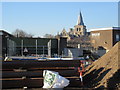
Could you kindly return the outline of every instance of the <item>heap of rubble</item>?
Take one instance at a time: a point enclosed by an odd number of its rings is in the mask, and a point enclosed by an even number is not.
[[[112,49],[100,58],[94,62],[93,63],[92,65],[88,66],[84,75],[84,78],[83,76],[85,86],[89,87],[90,88],[116,88],[116,89],[120,88],[120,42],[118,42]]]

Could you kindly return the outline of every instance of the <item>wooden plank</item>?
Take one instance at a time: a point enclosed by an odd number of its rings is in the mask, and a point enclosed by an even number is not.
[[[19,80],[15,79],[17,80],[14,79],[12,80],[2,80],[2,88],[6,89],[10,88],[8,89],[16,88],[20,88],[27,87],[31,88],[36,87],[41,88],[43,85],[43,79],[28,79],[22,80],[24,79],[17,79]]]
[[[33,68],[28,68],[27,70],[31,71],[42,70],[74,70],[76,68],[72,67],[54,67],[50,66],[52,67],[45,67]]]
[[[6,89],[15,88],[21,88],[25,87],[32,88],[41,88],[43,85],[43,78],[39,78],[43,76],[43,70],[49,69],[47,70],[53,70],[59,72],[60,75],[69,79],[70,81],[70,86],[69,84],[70,88],[72,86],[77,86],[75,85],[79,86],[80,82],[79,80],[75,80],[79,78],[77,77],[78,78],[74,77],[67,77],[70,76],[77,76],[75,75],[79,76],[79,73],[76,71],[78,70],[72,67],[79,67],[80,63],[80,61],[78,60],[71,60],[63,61],[65,60],[59,61],[61,60],[56,60],[54,61],[10,61],[2,62],[2,87]]]
[[[2,62],[2,69],[10,69],[13,68],[11,69],[22,68],[32,68],[47,67],[79,67],[80,63],[80,61],[78,60],[55,60],[51,61],[6,61]]]
[[[34,77],[43,77],[43,70],[39,71],[41,70],[37,71],[28,71],[22,72],[8,71],[3,71],[2,74],[2,78],[18,78],[25,77],[29,78]],[[79,73],[78,74],[77,70],[55,70],[53,71],[59,72],[60,75],[64,77],[69,76],[76,76],[77,75],[78,77]]]
[[[25,87],[32,88],[41,88],[43,85],[43,78],[33,78],[29,79],[23,79],[25,80],[21,79],[14,79],[8,80],[10,79],[6,80],[4,80],[6,79],[2,80],[2,88],[4,89],[8,89],[21,88]],[[78,86],[76,87],[80,86],[80,81],[75,79],[79,79],[77,77],[71,78],[69,77],[68,79],[70,80],[70,85],[67,87],[71,87],[75,86],[73,87]]]
[[[74,67],[42,67],[34,68],[30,67],[32,68],[23,69],[19,68],[21,69],[12,69],[14,68],[8,69],[0,69],[3,71],[16,71],[19,70],[17,71],[22,70],[32,71],[41,70],[74,70],[76,68]]]

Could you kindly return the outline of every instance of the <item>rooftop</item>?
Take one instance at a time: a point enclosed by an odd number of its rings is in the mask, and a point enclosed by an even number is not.
[[[106,28],[102,28],[90,29],[90,31],[94,31],[105,30],[120,30],[120,27],[110,27]]]

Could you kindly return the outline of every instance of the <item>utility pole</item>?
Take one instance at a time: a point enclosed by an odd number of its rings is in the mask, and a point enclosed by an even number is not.
[[[58,58],[60,55],[60,36],[58,39]]]
[[[8,56],[9,51],[9,47],[8,42],[9,44],[8,40],[9,36],[8,35],[4,37],[6,37],[6,53],[5,57]]]
[[[44,45],[43,47],[43,58],[44,56]]]
[[[9,37],[7,37],[7,55],[9,58]]]
[[[48,56],[52,57],[51,56],[51,40],[49,40],[48,45]]]
[[[23,40],[21,40],[21,54],[23,57]]]
[[[37,56],[37,38],[36,40],[36,58]]]

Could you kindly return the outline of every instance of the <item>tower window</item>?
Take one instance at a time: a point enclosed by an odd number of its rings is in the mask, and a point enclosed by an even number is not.
[[[116,35],[116,41],[119,41],[120,39],[119,35],[117,33]]]
[[[78,31],[79,31],[78,27],[77,30]]]
[[[81,29],[82,28],[77,28],[77,31],[80,31]]]
[[[81,29],[82,28],[79,28],[79,32]]]

